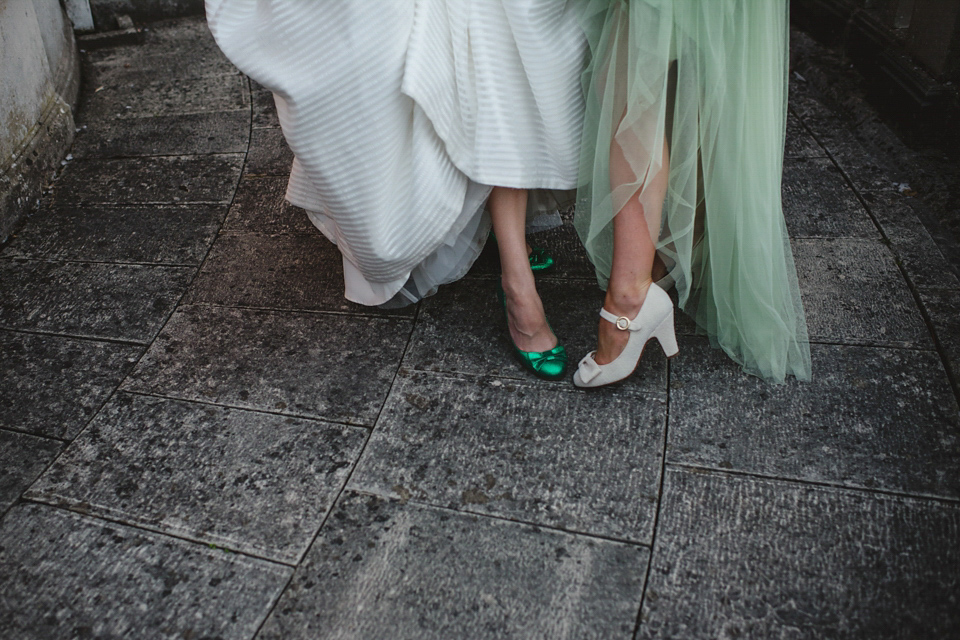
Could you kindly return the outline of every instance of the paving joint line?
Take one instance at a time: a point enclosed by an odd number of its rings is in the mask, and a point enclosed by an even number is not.
[[[401,368],[401,364],[411,343],[416,327],[416,321],[419,315],[421,304],[417,302],[406,344],[388,390],[373,422],[373,426],[369,429],[362,445],[352,465],[339,490],[330,502],[330,506],[311,539],[298,560],[296,567],[280,590],[275,600],[270,606],[251,638],[256,638],[260,633],[284,595],[301,565],[319,537],[324,527],[337,506],[365,452],[377,423],[389,399]]]
[[[79,335],[34,329],[17,328],[0,325],[0,332],[7,332],[38,336],[56,337],[74,340],[121,345],[123,346],[142,347],[146,347],[149,343],[116,338],[91,336],[83,335]]]
[[[492,520],[531,527],[540,530],[544,530],[573,536],[605,541],[635,547],[651,549],[651,544],[636,540],[614,536],[573,529],[501,515],[459,509],[452,507],[437,504],[414,498],[404,500],[369,490],[353,488],[349,490],[360,495],[373,497],[402,505],[411,504],[415,506],[438,510],[461,516],[467,516]]]
[[[88,264],[114,266],[133,266],[156,267],[183,268],[197,268],[196,264],[147,262],[98,260],[70,258],[59,258],[39,256],[20,256],[0,255],[0,261],[5,261],[9,262],[18,261],[28,261],[58,264]]]
[[[654,559],[660,516],[663,504],[663,491],[667,466],[667,458],[670,415],[670,391],[671,363],[668,358],[666,376],[666,403],[664,419],[664,431],[662,439],[662,447],[661,466],[657,497],[657,502],[651,536],[650,550],[638,612],[632,638],[637,638],[643,623],[643,612]]]
[[[832,489],[852,494],[875,495],[924,502],[931,502],[960,507],[960,497],[956,498],[912,493],[888,489],[851,486],[826,481],[808,480],[770,475],[761,473],[732,469],[725,469],[687,463],[666,462],[668,467],[686,470],[696,473],[725,477],[740,477],[749,478],[782,484],[822,489]]]
[[[310,415],[257,408],[180,396],[171,395],[160,392],[135,389],[126,389],[121,386],[117,391],[128,394],[165,400],[181,402],[254,413],[270,416],[286,418],[292,418],[364,430],[371,431],[374,427],[344,421]]]
[[[234,309],[256,311],[262,311],[274,313],[294,313],[316,315],[346,316],[385,320],[398,320],[411,321],[414,316],[395,314],[378,314],[373,312],[314,309],[304,309],[262,306],[233,305],[205,302],[189,302],[177,305],[177,312],[183,307],[203,307],[219,309]]]
[[[40,499],[23,497],[18,502],[38,505],[79,515],[92,520],[98,520],[133,529],[158,536],[176,539],[190,544],[209,549],[216,549],[227,553],[254,559],[280,567],[295,569],[296,565],[264,556],[249,552],[226,548],[210,542],[206,542],[168,531],[164,531],[146,526],[141,523],[125,521],[117,518],[101,514],[96,514],[76,508],[68,503],[52,503]]]

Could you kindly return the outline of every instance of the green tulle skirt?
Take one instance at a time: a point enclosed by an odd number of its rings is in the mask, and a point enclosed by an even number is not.
[[[698,328],[748,372],[779,383],[789,374],[806,381],[811,375],[809,345],[794,263],[781,207],[781,186],[787,98],[788,22],[786,0],[585,0],[585,23],[593,58],[583,80],[587,101],[575,226],[596,270],[601,287],[606,288],[612,263],[614,217],[630,198],[638,197],[646,212],[658,209],[644,182],[662,168],[665,147],[669,158],[667,194],[661,215],[646,219],[656,248],[677,288],[680,308],[696,321]],[[611,143],[622,149],[635,179],[611,185],[610,170]]]

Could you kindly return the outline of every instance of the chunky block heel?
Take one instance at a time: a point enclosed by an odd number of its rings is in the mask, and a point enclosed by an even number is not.
[[[674,318],[674,313],[672,307],[669,317],[664,320],[652,335],[657,339],[667,358],[671,358],[676,356],[679,350],[675,333]]]

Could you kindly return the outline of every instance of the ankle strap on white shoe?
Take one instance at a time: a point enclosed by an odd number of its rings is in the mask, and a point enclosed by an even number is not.
[[[617,316],[603,308],[601,308],[600,313],[601,318],[605,319],[615,325],[617,329],[624,331],[628,330],[635,331],[640,330],[640,324],[636,321],[639,319],[639,315],[632,321],[628,318],[624,316]]]

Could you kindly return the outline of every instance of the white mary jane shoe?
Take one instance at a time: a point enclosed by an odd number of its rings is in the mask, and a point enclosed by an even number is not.
[[[582,359],[574,376],[574,384],[578,387],[598,387],[614,383],[629,377],[637,367],[646,344],[652,337],[657,339],[668,358],[675,356],[678,351],[674,325],[674,310],[672,301],[667,293],[656,284],[651,284],[639,313],[632,321],[624,316],[617,316],[602,308],[599,316],[615,325],[619,330],[631,332],[627,344],[621,354],[612,362],[603,365],[597,364],[594,358],[596,351],[589,353]]]

